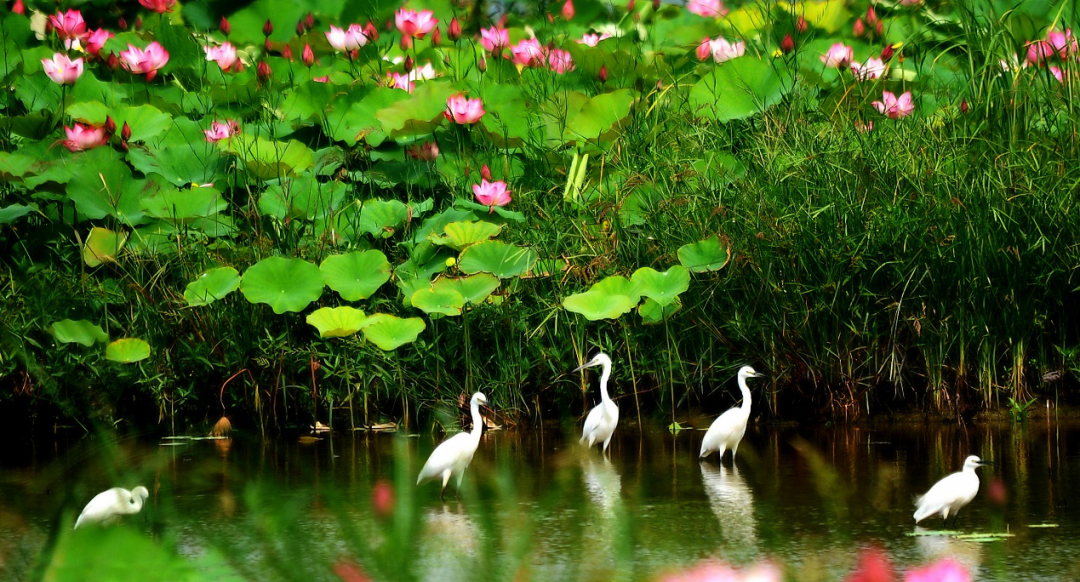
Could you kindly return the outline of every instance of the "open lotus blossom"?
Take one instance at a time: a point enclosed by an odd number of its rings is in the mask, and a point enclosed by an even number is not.
[[[440,152],[438,145],[434,142],[427,142],[423,144],[411,146],[407,151],[408,156],[413,159],[425,161],[434,161],[438,156]]]
[[[401,74],[394,72],[386,74],[389,86],[393,88],[402,89],[410,93],[412,93],[415,87],[415,82],[410,80],[408,74]]]
[[[159,69],[163,68],[168,63],[169,53],[156,41],[149,44],[144,51],[128,43],[128,50],[120,52],[120,60],[124,67],[134,74],[145,74],[147,81],[152,80]]]
[[[712,18],[725,16],[728,12],[724,5],[722,0],[689,0],[686,5],[687,10],[702,17],[712,17]]]
[[[330,83],[330,79],[329,76],[320,76],[318,77],[314,77],[313,76],[312,81],[320,83]]]
[[[573,69],[574,65],[570,52],[560,49],[553,49],[547,52],[547,64],[548,68],[558,74],[562,74]]]
[[[886,72],[886,65],[881,59],[872,57],[867,59],[866,63],[852,62],[851,67],[852,72],[855,79],[860,81],[873,80],[880,78]]]
[[[820,57],[826,67],[845,68],[850,64],[853,58],[853,48],[840,43],[836,43],[830,47],[826,53]]]
[[[1046,41],[1062,60],[1066,59],[1071,54],[1075,54],[1080,53],[1080,47],[1077,40],[1073,35],[1071,29],[1066,29],[1064,32],[1060,31],[1050,31],[1047,35]]]
[[[101,146],[106,144],[108,140],[108,136],[104,126],[97,126],[79,123],[75,122],[72,127],[63,127],[68,138],[63,141],[63,145],[73,152],[78,152]]]
[[[493,206],[504,206],[510,203],[512,199],[507,184],[503,181],[490,182],[486,179],[482,179],[480,184],[475,184],[471,187],[478,202],[491,208],[489,212],[493,211]]]
[[[613,37],[610,34],[606,33],[597,34],[585,33],[581,39],[575,40],[579,44],[583,44],[590,47],[596,47],[600,41]]]
[[[971,582],[972,577],[965,567],[957,562],[950,558],[945,558],[931,565],[918,569],[910,571],[904,577],[904,582]]]
[[[481,44],[486,51],[490,52],[498,52],[509,45],[509,34],[507,30],[496,26],[485,29],[481,29]]]
[[[206,60],[216,62],[223,71],[232,71],[239,61],[236,49],[231,43],[226,42],[218,46],[203,46],[206,56]]]
[[[711,57],[716,63],[720,63],[745,55],[745,44],[742,40],[733,43],[722,37],[718,37],[715,39],[704,38],[699,45],[696,51],[697,55],[700,60],[707,60]]]
[[[478,98],[470,99],[461,94],[457,94],[448,98],[446,111],[444,111],[444,115],[447,119],[459,124],[470,124],[475,123],[480,120],[485,113],[481,99]]]
[[[1030,64],[1037,65],[1057,54],[1054,48],[1048,41],[1039,40],[1030,42],[1028,45],[1027,59]]]
[[[659,582],[780,582],[783,578],[780,568],[772,564],[764,563],[753,566],[743,571],[737,569],[717,560],[705,560],[684,570],[670,573],[659,578]]]
[[[422,10],[418,12],[414,10],[401,8],[395,14],[395,21],[397,28],[403,36],[423,39],[438,23],[431,10]]]
[[[211,125],[210,129],[204,130],[204,134],[208,142],[215,143],[221,140],[230,138],[235,134],[239,133],[240,129],[238,122],[230,119],[223,122],[214,121]]]
[[[101,28],[99,28],[89,34],[86,40],[86,51],[94,56],[99,56],[102,48],[109,38],[114,37],[113,33]]]
[[[73,85],[82,74],[84,70],[84,60],[80,58],[72,60],[66,55],[62,53],[55,53],[52,59],[42,59],[42,65],[45,72],[55,83],[63,85]]]
[[[65,41],[65,47],[70,49],[87,36],[87,26],[79,10],[70,9],[63,13],[59,12],[55,15],[50,15],[48,19],[56,35],[61,39]]]
[[[176,0],[139,0],[139,3],[144,7],[152,11],[162,14],[166,12],[171,12],[173,7],[176,3]]]
[[[544,49],[537,39],[531,38],[522,40],[510,48],[511,54],[506,58],[510,58],[515,65],[528,66],[539,66],[543,64],[545,58]]]
[[[914,110],[914,104],[912,100],[912,95],[910,91],[904,92],[901,96],[897,97],[892,93],[885,90],[881,101],[873,101],[872,104],[881,114],[891,119],[897,119],[909,116]]]
[[[330,27],[330,31],[325,33],[327,39],[332,48],[340,52],[350,52],[358,49],[366,45],[368,41],[368,37],[363,30],[363,26],[359,24],[352,24],[346,29],[342,29],[332,25]]]
[[[1059,67],[1054,65],[1048,67],[1049,71],[1053,76],[1059,83],[1064,83],[1063,70]]]

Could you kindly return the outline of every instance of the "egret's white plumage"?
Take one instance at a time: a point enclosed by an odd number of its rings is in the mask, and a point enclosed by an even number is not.
[[[722,457],[727,449],[731,449],[733,463],[739,445],[744,435],[751,410],[751,394],[746,383],[747,378],[762,376],[749,366],[743,366],[738,373],[738,384],[742,394],[742,403],[740,407],[733,408],[725,412],[713,422],[703,439],[699,458],[703,458],[715,451],[719,452],[718,459],[722,461]]]
[[[143,486],[137,486],[131,491],[118,487],[112,488],[96,495],[85,507],[76,522],[74,528],[78,528],[83,525],[98,523],[108,524],[117,521],[121,515],[136,514],[141,510],[145,500],[149,494],[147,489]]]
[[[982,460],[978,456],[972,455],[967,457],[961,471],[951,474],[937,482],[927,493],[919,497],[916,501],[917,508],[913,516],[917,523],[930,516],[939,515],[945,520],[951,516],[955,517],[958,511],[972,501],[978,491],[980,483],[975,471],[979,466],[993,464]]]
[[[580,443],[586,443],[590,448],[595,444],[603,442],[603,452],[607,453],[609,444],[619,419],[619,410],[614,401],[610,398],[607,388],[607,384],[610,377],[612,361],[609,356],[602,352],[594,356],[590,361],[574,370],[574,372],[598,365],[602,366],[602,373],[600,381],[601,403],[592,409],[586,418]]]
[[[471,398],[470,405],[473,425],[470,433],[462,432],[444,441],[432,452],[418,476],[417,485],[428,479],[435,479],[441,477],[443,493],[451,475],[457,477],[456,485],[460,487],[461,482],[465,468],[469,465],[478,447],[482,431],[483,422],[479,409],[480,404],[487,404],[487,398],[482,392],[475,392]]]

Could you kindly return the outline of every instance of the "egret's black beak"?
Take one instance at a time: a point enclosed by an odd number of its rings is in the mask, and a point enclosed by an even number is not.
[[[980,460],[978,464],[980,465],[984,465],[993,466],[995,463],[991,461]]]
[[[589,362],[578,367],[573,370],[572,373],[575,373],[580,371],[591,366],[591,362]]]

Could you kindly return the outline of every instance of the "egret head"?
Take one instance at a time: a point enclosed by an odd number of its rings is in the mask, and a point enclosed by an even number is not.
[[[964,470],[974,470],[974,469],[984,465],[992,465],[993,463],[989,461],[984,461],[979,456],[971,455],[966,458],[964,465]]]
[[[481,392],[475,392],[471,399],[471,404],[482,405],[487,405],[488,401],[487,397]]]
[[[593,358],[584,364],[572,371],[576,372],[588,368],[600,365],[610,367],[612,362],[610,358],[607,354],[601,352],[596,354]]]
[[[739,370],[738,375],[739,377],[744,379],[746,378],[761,377],[763,374],[758,373],[750,366],[744,366]]]
[[[140,503],[145,500],[149,495],[147,488],[143,486],[136,486],[131,492],[132,500],[138,499]]]

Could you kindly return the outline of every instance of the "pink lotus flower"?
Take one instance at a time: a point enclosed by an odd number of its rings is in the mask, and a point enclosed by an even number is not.
[[[509,38],[508,31],[502,28],[496,26],[486,29],[481,29],[481,44],[486,51],[494,53],[506,47],[509,45]]]
[[[540,66],[544,61],[544,49],[535,38],[521,40],[511,48],[511,55],[507,57],[510,58],[515,65],[528,66]]]
[[[411,146],[407,151],[408,156],[413,159],[425,161],[434,161],[438,156],[440,152],[438,145],[434,142],[428,142],[417,146]]]
[[[86,46],[87,52],[94,56],[99,56],[101,49],[108,39],[114,36],[111,32],[101,28],[99,28],[88,35]]]
[[[1050,58],[1056,53],[1055,49],[1049,42],[1040,40],[1029,43],[1027,57],[1028,62],[1033,65],[1037,65]]]
[[[880,78],[886,72],[886,66],[882,59],[871,57],[864,64],[857,62],[851,62],[851,69],[855,79],[860,81],[873,80]]]
[[[405,37],[413,37],[422,39],[438,24],[438,20],[433,17],[433,12],[429,10],[422,10],[418,12],[414,10],[401,8],[395,13],[395,22],[398,29]]]
[[[1061,68],[1057,66],[1052,65],[1047,68],[1050,72],[1059,83],[1064,83],[1063,72]]]
[[[1080,51],[1077,40],[1073,35],[1071,29],[1067,29],[1063,32],[1059,31],[1050,31],[1047,36],[1046,42],[1056,51],[1062,60],[1066,59],[1070,53],[1075,54]]]
[[[689,0],[686,5],[687,10],[700,16],[712,18],[725,16],[728,12],[724,5],[722,0]]]
[[[887,555],[879,549],[871,548],[861,552],[858,567],[844,582],[895,582],[895,574]]]
[[[581,39],[575,40],[579,44],[583,44],[590,47],[596,47],[600,41],[611,38],[611,35],[607,33],[598,34],[585,33]]]
[[[169,59],[169,53],[156,41],[149,44],[144,51],[128,43],[128,50],[120,52],[120,60],[124,67],[134,74],[145,74],[147,82],[152,80],[158,71],[166,65]]]
[[[493,206],[504,206],[510,203],[512,199],[506,183],[503,181],[490,182],[486,179],[482,179],[480,184],[475,184],[471,187],[478,202],[492,208],[489,212],[493,211]]]
[[[920,569],[909,571],[904,578],[905,582],[971,582],[972,577],[965,567],[950,558],[945,558],[935,563]]]
[[[716,63],[720,63],[745,55],[745,43],[742,41],[732,43],[720,36],[715,39],[704,38],[695,52],[700,60],[706,60],[711,57]]]
[[[239,124],[234,120],[229,119],[224,122],[213,121],[210,129],[204,130],[204,132],[207,142],[212,143],[216,143],[221,140],[230,138],[235,134],[239,133],[240,129]]]
[[[444,116],[449,120],[462,125],[475,123],[478,122],[485,113],[481,99],[477,98],[473,99],[469,99],[462,94],[457,94],[448,98],[447,105],[447,111],[444,111]]]
[[[562,74],[574,68],[574,64],[570,52],[560,49],[553,49],[547,52],[547,62],[548,68],[558,74]]]
[[[360,24],[351,24],[346,30],[330,25],[330,31],[325,33],[329,44],[336,50],[340,52],[350,52],[359,49],[367,44],[368,38]]]
[[[162,14],[166,12],[171,12],[177,0],[139,0],[139,3],[144,7],[152,11]]]
[[[772,564],[764,563],[754,566],[743,572],[716,560],[706,560],[680,572],[671,573],[660,578],[660,582],[782,582],[782,573],[779,568]]]
[[[820,57],[826,67],[845,68],[850,64],[853,58],[853,48],[840,43],[835,43],[826,53]]]
[[[883,96],[881,101],[873,101],[872,104],[880,113],[891,119],[897,119],[909,116],[914,110],[914,105],[910,91],[903,93],[899,98],[889,91],[884,91]]]
[[[387,74],[388,83],[390,87],[404,90],[410,93],[412,93],[415,87],[415,83],[410,80],[407,74],[403,75],[395,72]]]
[[[82,74],[84,70],[84,59],[78,58],[73,61],[66,55],[61,53],[55,53],[52,59],[42,59],[42,65],[45,72],[55,83],[63,85],[73,85]]]
[[[322,83],[330,83],[330,79],[329,76],[321,76],[319,77],[314,77],[313,76],[312,81]]]
[[[216,62],[223,71],[231,71],[239,62],[236,49],[231,43],[226,42],[221,45],[212,47],[208,46],[203,47],[206,54],[206,60]]]
[[[87,36],[87,26],[79,10],[70,9],[63,13],[57,12],[57,14],[48,16],[49,22],[52,26],[54,31],[59,38],[65,41],[65,47],[71,49],[75,44]]]
[[[106,144],[108,140],[108,136],[103,126],[95,126],[75,122],[72,127],[63,127],[68,138],[63,141],[63,145],[73,152],[78,152],[101,146]]]

